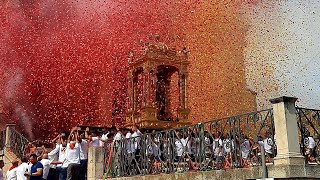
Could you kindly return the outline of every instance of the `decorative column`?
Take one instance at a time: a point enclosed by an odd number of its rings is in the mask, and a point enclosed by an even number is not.
[[[282,97],[276,98],[269,101],[273,104],[274,121],[275,125],[275,136],[277,147],[277,155],[274,159],[275,166],[280,165],[304,165],[305,163],[304,157],[300,154],[300,142],[298,132],[297,118],[295,104],[297,98],[284,96]]]
[[[137,86],[138,78],[136,74],[134,72],[133,76],[132,91],[132,122],[135,123],[136,123],[135,120],[135,114],[137,106],[137,93],[136,95],[137,89],[136,90]]]
[[[132,116],[133,110],[133,80],[132,73],[133,72],[129,71],[128,76],[128,84],[127,91],[128,95],[127,102],[127,108],[126,123],[129,124],[133,122]]]
[[[187,78],[188,74],[187,73],[182,71],[179,79],[180,83],[180,107],[179,111],[180,117],[179,117],[181,120],[186,122],[188,120],[188,116],[190,111],[188,108],[187,103]]]
[[[148,77],[148,73],[146,69],[144,69],[142,73],[142,79],[143,77],[142,82],[143,80],[142,84],[143,82],[142,98],[142,108],[146,107],[147,105],[147,97],[148,91],[147,93],[148,89],[147,79]]]
[[[146,90],[145,95],[146,107],[153,107],[153,101],[152,97],[153,99],[153,93],[154,95],[153,90],[154,92],[153,83],[154,79],[153,81],[154,76],[153,78],[154,72],[154,68],[151,67],[151,65],[149,65],[145,68],[145,72],[144,74],[146,79],[145,84],[146,82]]]
[[[152,68],[154,69],[150,70],[150,95],[149,99],[151,107],[157,108],[156,107],[156,94],[157,78],[157,73],[156,68]]]
[[[179,77],[180,90],[179,94],[180,92],[180,107],[181,109],[185,109],[185,85],[184,74],[181,74]]]
[[[103,177],[105,169],[104,168],[104,160],[105,152],[103,149],[103,147],[90,147],[88,153],[88,162],[87,175],[87,179],[89,180],[93,180],[100,179]],[[110,157],[110,154],[106,154],[109,155]]]
[[[17,125],[13,124],[6,124],[6,135],[5,144],[6,148],[10,148],[11,146],[11,139],[12,129],[15,129],[15,126]]]

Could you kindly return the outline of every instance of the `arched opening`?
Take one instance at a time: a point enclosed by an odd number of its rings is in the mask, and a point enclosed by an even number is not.
[[[157,75],[156,94],[157,118],[158,119],[164,121],[173,121],[177,120],[177,113],[179,102],[179,92],[178,77],[179,69],[173,66],[165,65],[161,65],[157,67],[157,72],[156,77]]]

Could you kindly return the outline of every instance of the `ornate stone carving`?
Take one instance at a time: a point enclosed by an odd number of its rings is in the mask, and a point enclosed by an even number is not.
[[[151,129],[163,129],[183,126],[189,124],[188,117],[190,111],[187,107],[187,81],[188,73],[187,66],[189,65],[188,56],[189,51],[185,48],[179,51],[174,48],[170,48],[164,43],[159,41],[160,37],[155,34],[155,43],[150,43],[148,42],[144,43],[144,52],[139,57],[135,57],[133,51],[129,53],[128,62],[129,60],[128,79],[128,97],[129,95],[128,109],[125,126],[129,127],[133,124],[136,124],[142,128]],[[159,115],[168,111],[167,109],[163,112],[158,108],[170,105],[170,101],[168,98],[168,86],[171,86],[170,82],[170,78],[175,71],[179,74],[179,83],[175,86],[179,86],[179,90],[180,102],[178,110],[178,121],[162,121]],[[137,101],[138,93],[143,93],[142,94],[142,106],[137,106]],[[141,81],[143,88],[138,92],[137,85],[139,81]],[[142,80],[137,78],[140,73],[143,77]],[[159,92],[159,88],[165,88]],[[163,100],[160,103],[159,98]]]

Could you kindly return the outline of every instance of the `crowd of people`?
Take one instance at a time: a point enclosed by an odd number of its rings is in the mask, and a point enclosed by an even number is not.
[[[272,134],[268,133],[263,133],[261,137],[260,135],[255,147],[253,140],[244,135],[234,137],[226,133],[217,132],[215,133],[205,131],[203,138],[199,133],[199,131],[195,129],[168,131],[157,132],[153,131],[149,133],[140,132],[135,125],[132,130],[132,131],[124,129],[117,132],[112,142],[109,146],[113,148],[110,152],[112,151],[113,166],[111,166],[111,176],[132,175],[131,172],[135,172],[139,169],[151,169],[155,172],[148,172],[152,174],[161,171],[160,166],[165,167],[169,167],[169,163],[173,163],[177,171],[179,170],[179,166],[184,166],[186,163],[188,168],[184,167],[182,169],[194,170],[199,168],[200,164],[207,160],[207,166],[216,169],[235,167],[234,162],[238,161],[237,167],[244,167],[249,166],[249,159],[252,159],[252,156],[258,157],[262,147],[264,147],[268,161],[270,161],[274,156],[276,148]],[[154,166],[150,168],[145,166]],[[239,159],[235,160],[238,156]]]
[[[237,167],[249,167],[253,162],[254,158],[258,164],[258,159],[261,158],[261,148],[264,148],[267,161],[269,163],[276,154],[276,142],[273,134],[269,131],[263,131],[256,141],[241,133],[238,135],[230,135],[229,133],[213,132],[204,131],[203,136],[198,129],[188,129],[158,132],[154,130],[152,131],[140,130],[134,125],[131,129],[111,127],[112,128],[103,128],[101,132],[95,131],[91,131],[88,127],[84,131],[76,127],[72,129],[68,136],[64,133],[62,133],[52,140],[54,147],[50,149],[43,146],[38,147],[32,143],[27,144],[25,148],[25,153],[19,166],[18,160],[11,163],[13,164],[6,173],[6,180],[83,180],[87,179],[88,150],[93,147],[105,147],[105,171],[110,173],[109,177],[139,174],[138,171],[148,166],[152,166],[150,174],[163,171],[162,167],[169,167],[169,163],[174,164],[175,171],[179,170],[180,166],[185,166],[183,170],[196,170],[205,161],[208,168],[209,166],[214,169]],[[304,140],[304,150],[308,160],[316,160],[317,155],[316,150],[316,144],[313,138],[309,133]],[[4,164],[0,159],[0,180],[4,179],[2,169]]]
[[[208,131],[204,131],[203,137],[198,128],[181,129],[157,132],[153,131],[149,132],[145,131],[140,132],[136,125],[131,129],[119,129],[108,134],[108,140],[105,146],[109,146],[109,148],[106,160],[106,170],[111,177],[144,174],[154,174],[166,171],[168,174],[168,169],[173,166],[169,173],[190,170],[199,170],[204,167],[207,169],[219,169],[249,167],[253,165],[261,166],[262,160],[262,148],[266,159],[266,163],[271,163],[277,152],[276,140],[274,134],[271,130],[264,130],[254,138],[240,132],[237,134],[230,132]],[[316,145],[314,140],[310,133],[305,135],[304,143],[300,150],[306,155],[307,161],[317,161]]]
[[[34,180],[83,180],[87,179],[86,175],[87,171],[88,148],[102,145],[104,143],[96,138],[94,131],[90,136],[88,127],[85,132],[81,132],[79,128],[74,127],[67,138],[65,133],[62,133],[52,140],[54,147],[50,149],[44,146],[38,147],[33,142],[26,144],[24,157],[21,160],[20,166],[17,161],[13,161],[11,167],[6,173],[6,180],[28,180],[26,179]],[[0,180],[2,180],[3,176],[1,164],[3,160],[0,163]]]

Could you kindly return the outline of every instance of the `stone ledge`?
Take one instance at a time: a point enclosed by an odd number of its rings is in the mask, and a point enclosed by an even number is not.
[[[271,103],[274,104],[282,102],[288,102],[295,103],[296,102],[298,98],[294,97],[283,96],[281,97],[275,98],[270,100]]]
[[[154,175],[140,176],[117,178],[112,178],[115,180],[218,180],[222,179],[231,180],[256,179],[261,178],[262,174],[262,167],[253,167],[252,168],[234,169],[226,170],[222,170],[191,172],[175,174],[164,174]],[[280,166],[276,166],[270,165],[272,166],[268,166],[268,173],[269,177],[273,177],[275,179],[288,179],[311,180],[320,179],[320,166],[308,166],[296,165],[284,166],[286,165]]]

